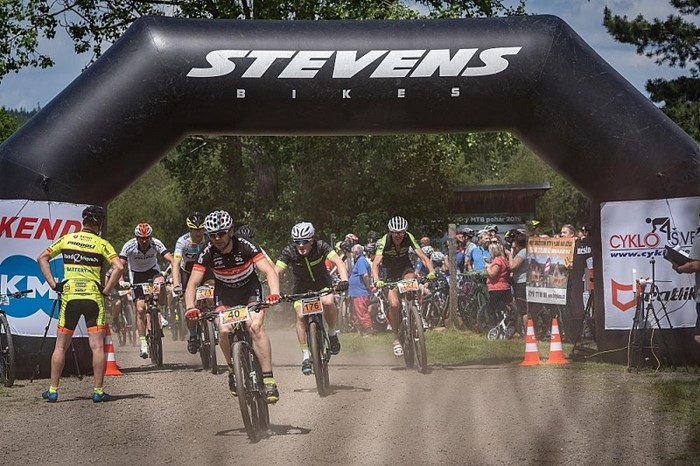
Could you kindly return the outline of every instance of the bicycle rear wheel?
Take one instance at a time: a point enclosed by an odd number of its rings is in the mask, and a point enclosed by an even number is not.
[[[10,387],[14,384],[15,376],[15,356],[12,335],[6,315],[2,312],[0,312],[0,380],[5,387]]]
[[[248,436],[252,443],[260,440],[259,429],[259,417],[258,406],[251,382],[251,370],[248,352],[252,350],[247,347],[246,342],[238,341],[233,346],[232,357],[236,381],[237,397],[245,429]]]
[[[412,345],[414,350],[419,372],[423,373],[427,373],[428,368],[427,361],[427,354],[424,330],[419,312],[415,305],[411,303],[409,306],[409,312],[411,312],[413,316],[411,320],[411,335]]]
[[[477,313],[477,324],[480,330],[480,333],[487,333],[491,329],[497,325],[498,321],[494,313],[489,310],[489,303],[485,302],[479,309]]]
[[[309,343],[312,359],[313,368],[318,392],[319,396],[324,397],[328,395],[328,386],[327,363],[324,357],[324,339],[320,323],[315,321],[309,322]]]
[[[125,346],[127,339],[127,332],[129,331],[126,320],[125,315],[126,309],[121,309],[119,314],[118,321],[118,327],[116,330],[117,336],[120,346]]]
[[[216,336],[216,324],[213,322],[207,320],[207,325],[209,338],[208,353],[208,357],[209,361],[208,363],[210,372],[215,375],[218,374],[218,370],[216,349],[217,345]]]

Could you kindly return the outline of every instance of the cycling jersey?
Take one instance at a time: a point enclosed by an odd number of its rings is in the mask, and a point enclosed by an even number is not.
[[[110,262],[116,256],[116,252],[110,243],[102,238],[90,232],[82,231],[62,236],[45,250],[52,259],[62,252],[64,267],[64,277],[67,281],[63,289],[63,300],[69,300],[74,298],[85,299],[93,299],[102,303],[101,290],[101,269],[105,260]]]
[[[233,250],[228,253],[223,253],[210,241],[193,266],[193,271],[205,272],[209,269],[213,272],[216,289],[222,287],[236,289],[244,286],[252,282],[259,282],[255,269],[255,264],[261,260],[267,260],[258,244],[245,238],[233,236],[232,241]]]
[[[302,255],[298,252],[294,243],[285,247],[282,251],[276,265],[284,270],[290,264],[295,280],[294,293],[300,293],[308,291],[318,291],[326,287],[330,287],[332,284],[331,276],[325,264],[325,259],[330,260],[337,255],[330,245],[321,240],[315,240],[309,252],[306,256]]]
[[[127,260],[132,277],[135,272],[145,272],[151,269],[155,269],[156,271],[160,272],[158,261],[158,253],[163,256],[169,252],[162,242],[156,238],[151,238],[148,249],[144,252],[139,249],[137,238],[132,238],[125,243],[119,255],[120,258]]]
[[[191,238],[190,233],[186,233],[177,240],[174,252],[174,258],[176,259],[180,258],[181,260],[180,264],[181,270],[189,273],[200,254],[208,244],[209,240],[207,235],[204,235],[203,240],[199,243],[194,243]]]
[[[386,266],[388,279],[395,280],[403,278],[407,269],[413,270],[413,266],[410,260],[409,255],[410,249],[419,250],[420,247],[413,235],[407,231],[398,247],[394,243],[391,239],[389,234],[386,234],[377,241],[377,247],[376,256],[382,256],[382,263]]]

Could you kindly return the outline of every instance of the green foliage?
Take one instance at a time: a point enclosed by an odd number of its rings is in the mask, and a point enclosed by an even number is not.
[[[647,82],[646,87],[652,101],[664,104],[663,108],[664,112],[696,139],[700,141],[700,27],[692,20],[700,14],[700,3],[696,0],[671,0],[672,6],[678,10],[679,14],[670,15],[664,20],[656,18],[650,21],[640,15],[633,19],[613,15],[612,11],[606,7],[604,11],[604,25],[615,40],[634,45],[638,54],[653,58],[657,64],[688,69],[690,76],[683,76],[672,80],[654,79]]]
[[[11,115],[4,107],[0,107],[0,143],[8,138],[17,130],[19,126],[15,119]]]

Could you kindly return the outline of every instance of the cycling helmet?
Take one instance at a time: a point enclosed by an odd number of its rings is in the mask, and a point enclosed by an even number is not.
[[[394,216],[396,217],[391,218],[388,224],[388,228],[390,232],[402,232],[406,231],[408,226],[408,222],[403,217],[399,216]]]
[[[437,263],[439,264],[444,263],[445,257],[443,253],[439,251],[435,251],[431,254],[430,258],[432,262]]]
[[[291,232],[291,236],[293,240],[309,240],[313,238],[315,234],[315,230],[313,225],[309,222],[302,222],[293,226]]]
[[[428,257],[431,257],[432,253],[433,255],[434,249],[430,246],[425,246],[421,248],[422,252]]]
[[[376,243],[369,243],[364,247],[366,252],[370,254],[375,254],[377,249],[377,247]]]
[[[103,223],[105,216],[105,212],[103,207],[96,205],[92,205],[87,207],[83,210],[82,215],[83,220],[87,220],[100,225]]]
[[[348,233],[345,237],[344,239],[345,241],[353,244],[357,244],[359,242],[359,238],[354,234],[352,233]]]
[[[381,236],[378,232],[372,231],[371,231],[367,234],[368,242],[373,243],[377,241],[378,241]]]
[[[255,230],[252,226],[248,225],[243,225],[237,229],[236,234],[237,236],[241,236],[245,237],[249,239],[253,239],[255,235]]]
[[[187,227],[191,229],[200,229],[204,228],[204,224],[205,220],[204,215],[197,211],[193,212],[187,217],[186,222]]]
[[[483,229],[489,232],[492,231],[493,231],[496,233],[498,233],[498,227],[495,225],[488,225]]]
[[[209,213],[206,217],[204,221],[204,227],[207,233],[212,233],[230,229],[233,225],[233,220],[229,214],[229,213],[223,210],[220,210]]]
[[[143,238],[152,236],[153,232],[153,230],[151,226],[147,223],[141,223],[136,226],[134,233],[135,237],[141,237]]]
[[[461,226],[457,231],[468,237],[473,237],[475,234],[474,230],[468,227],[464,226]]]

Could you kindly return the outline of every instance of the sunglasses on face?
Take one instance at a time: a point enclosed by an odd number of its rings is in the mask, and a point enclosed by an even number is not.
[[[299,246],[304,246],[308,244],[311,240],[307,239],[302,239],[304,240],[294,240],[294,243]]]
[[[228,232],[227,230],[221,230],[223,231],[214,232],[209,235],[212,239],[218,239],[222,238],[226,236]]]

